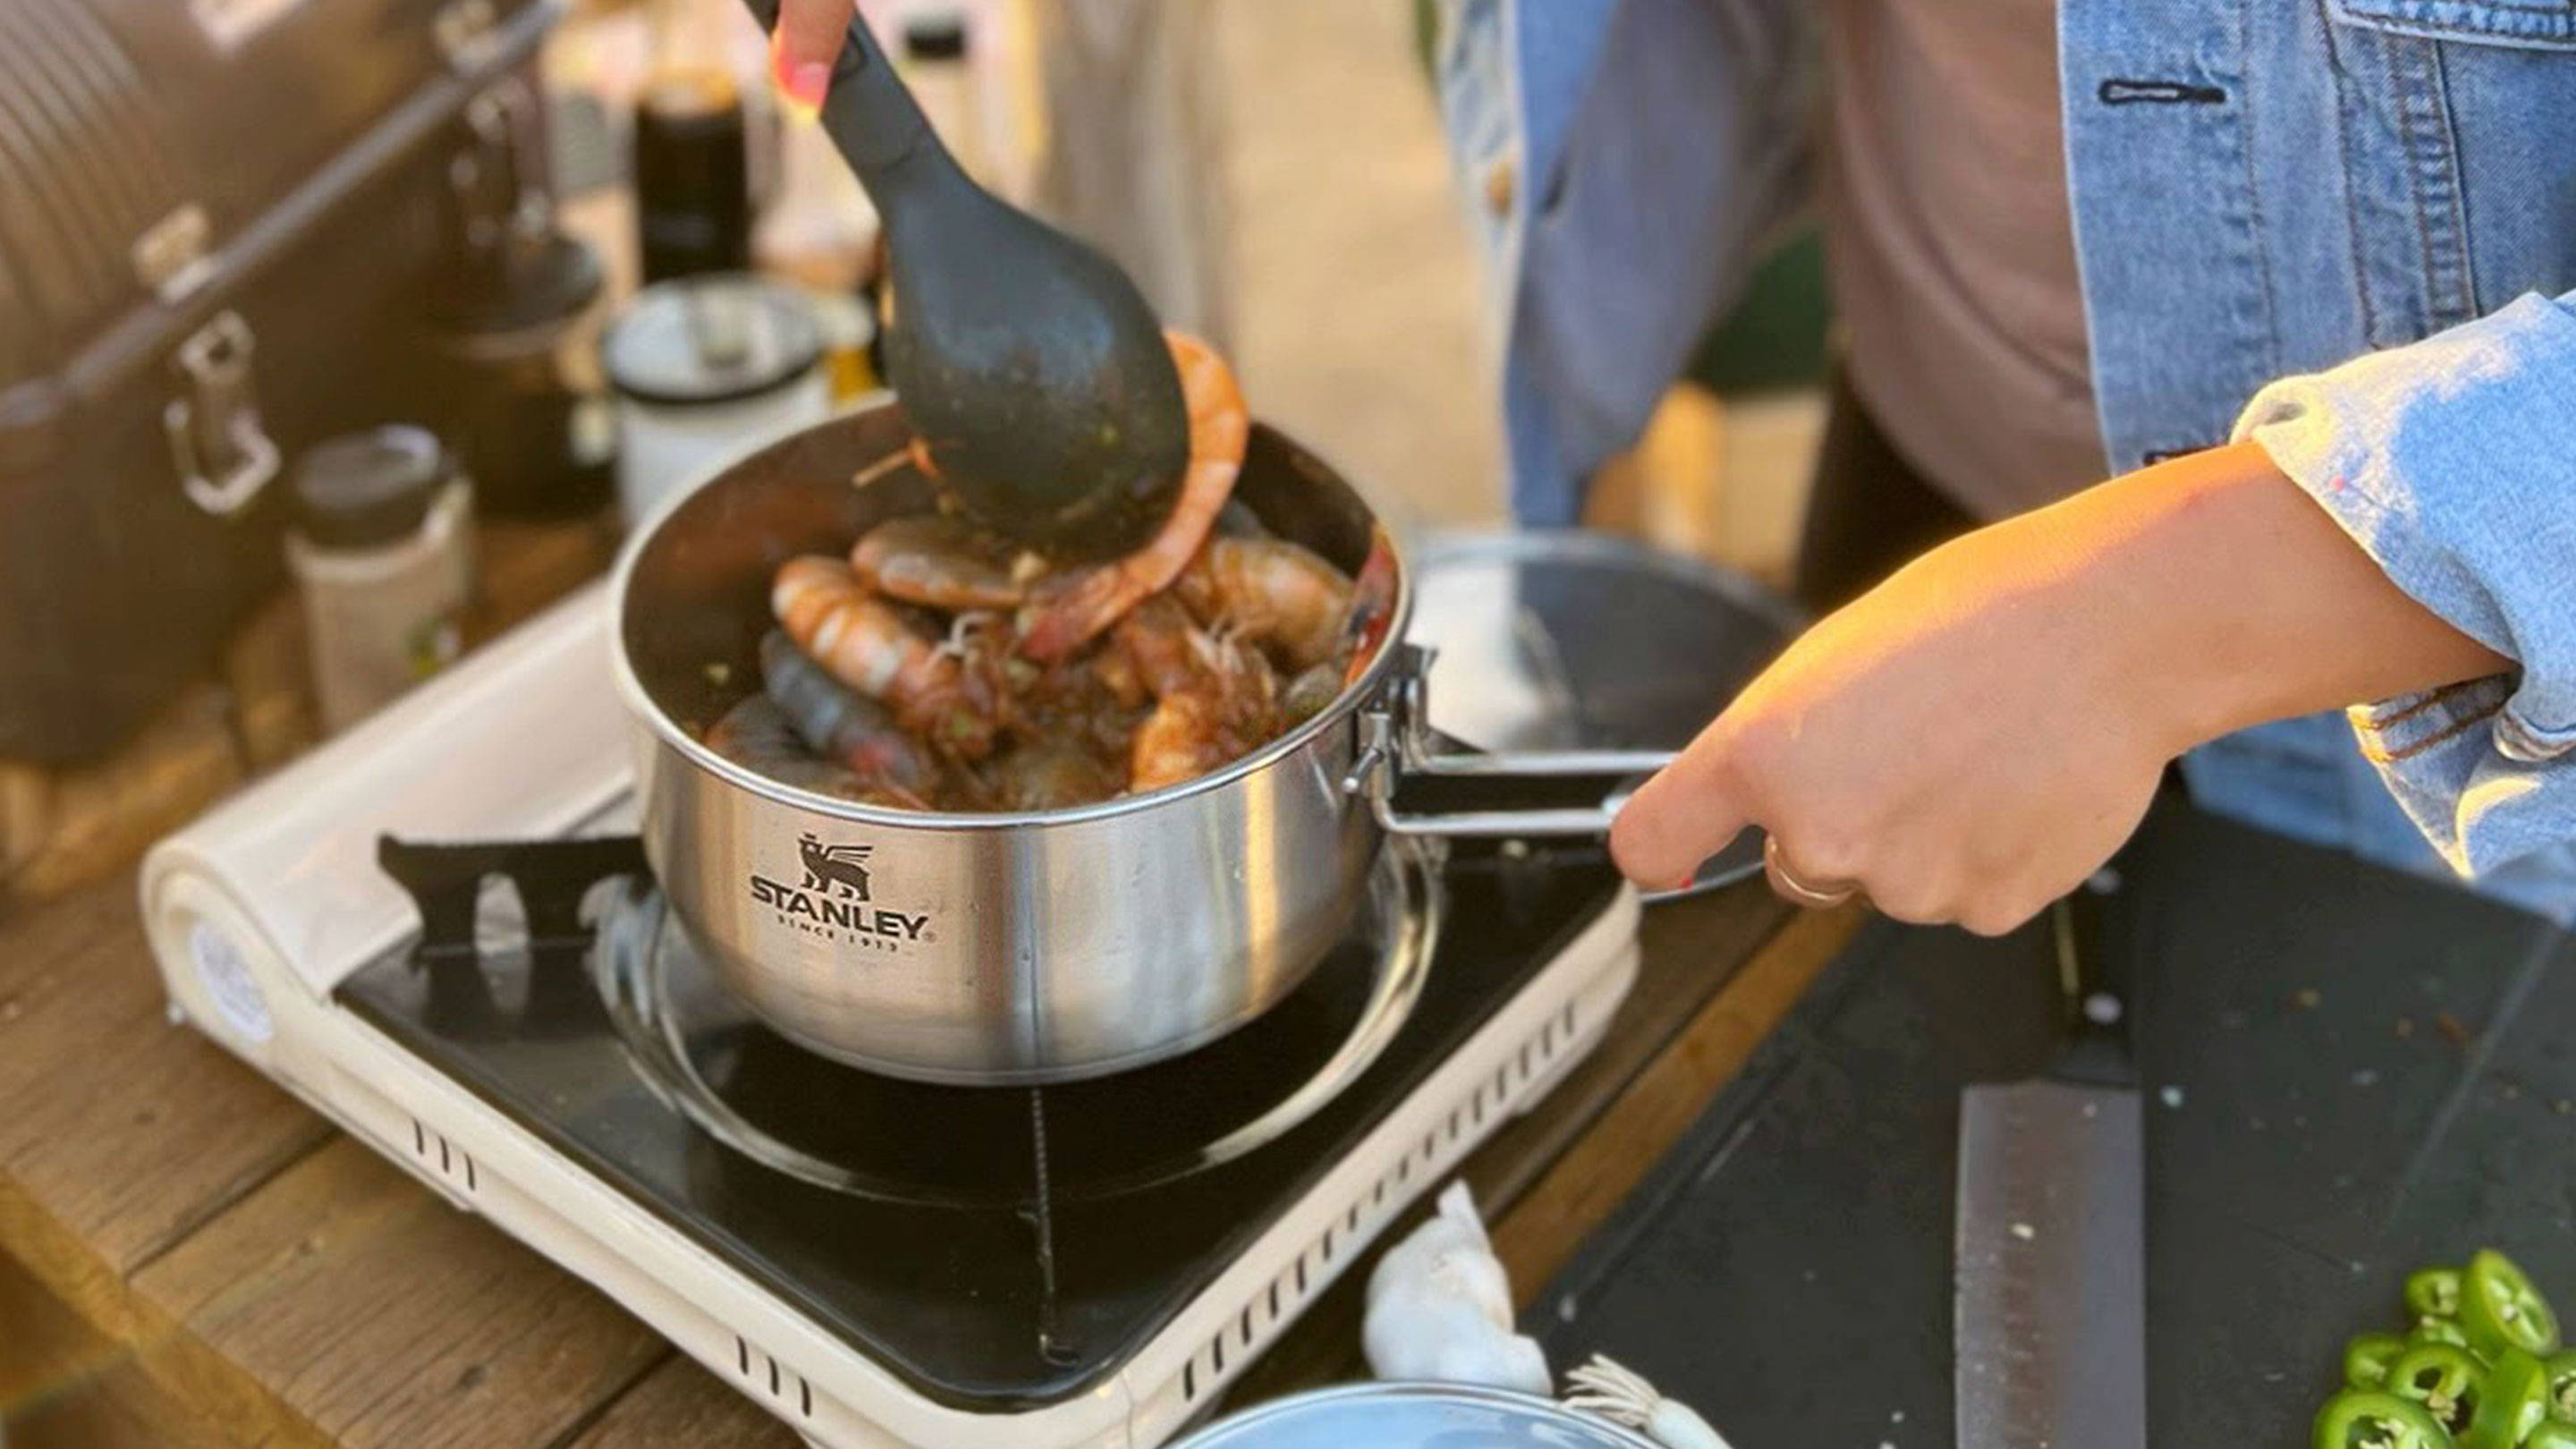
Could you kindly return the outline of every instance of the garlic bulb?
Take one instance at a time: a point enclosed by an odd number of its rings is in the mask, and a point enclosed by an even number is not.
[[[1454,1182],[1439,1196],[1436,1214],[1384,1254],[1369,1280],[1362,1346],[1372,1370],[1380,1379],[1470,1384],[1546,1396],[1552,1383],[1542,1351],[1532,1339],[1514,1333],[1510,1286],[1464,1182]]]

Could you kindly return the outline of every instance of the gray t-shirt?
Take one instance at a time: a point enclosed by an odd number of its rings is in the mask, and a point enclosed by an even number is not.
[[[2060,110],[2054,0],[1834,0],[1827,39],[1832,100],[1821,197],[1829,274],[1846,339],[1851,383],[1891,442],[1924,476],[1974,513],[1993,518],[2043,504],[2101,479],[2106,467],[2090,385],[2082,295],[2073,243]]]

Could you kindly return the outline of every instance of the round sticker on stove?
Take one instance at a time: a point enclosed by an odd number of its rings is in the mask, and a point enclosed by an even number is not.
[[[273,1022],[263,994],[239,947],[211,923],[200,920],[192,926],[189,937],[190,954],[206,992],[228,1027],[253,1043],[265,1043],[273,1033]]]

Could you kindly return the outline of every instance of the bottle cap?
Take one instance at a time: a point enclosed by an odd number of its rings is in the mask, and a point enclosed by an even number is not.
[[[422,427],[389,425],[334,437],[309,448],[297,464],[293,487],[296,531],[315,547],[347,549],[381,548],[418,531],[440,491],[456,474],[439,439]]]
[[[608,380],[620,393],[648,403],[668,405],[712,404],[754,397],[795,381],[817,365],[823,344],[810,306],[800,294],[776,283],[740,274],[705,274],[656,284],[639,292],[610,327],[602,350]]]
[[[906,57],[913,60],[950,61],[964,58],[968,50],[968,28],[963,14],[955,8],[937,7],[914,12],[905,20],[903,33]]]

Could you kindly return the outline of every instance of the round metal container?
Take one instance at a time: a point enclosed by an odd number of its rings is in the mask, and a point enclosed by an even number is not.
[[[1389,1383],[1342,1386],[1278,1400],[1216,1423],[1175,1445],[1174,1449],[1482,1449],[1659,1449],[1655,1442],[1618,1425],[1524,1394],[1468,1386]]]
[[[1359,754],[1360,713],[1400,654],[1383,648],[1360,680],[1316,718],[1243,760],[1182,785],[1085,807],[1030,814],[946,814],[892,810],[831,799],[773,781],[708,751],[696,737],[757,678],[756,641],[770,626],[766,597],[777,564],[796,553],[841,553],[876,520],[929,506],[928,492],[907,475],[860,491],[850,476],[908,441],[897,409],[884,402],[803,431],[743,459],[672,502],[630,541],[614,580],[618,682],[637,725],[645,848],[671,904],[732,990],[782,1034],[824,1055],[897,1076],[977,1085],[1060,1081],[1130,1068],[1185,1051],[1242,1024],[1286,994],[1343,931],[1361,902],[1382,838],[1377,821],[1345,785]],[[1376,511],[1338,474],[1276,432],[1256,424],[1236,493],[1275,531],[1356,572],[1369,548]],[[1393,635],[1400,634],[1410,591],[1400,579]]]
[[[652,515],[674,491],[763,441],[825,418],[831,393],[822,367],[823,341],[813,311],[800,294],[782,284],[747,275],[711,274],[664,282],[640,291],[610,325],[601,344],[602,365],[616,396],[618,439],[617,479],[622,509],[631,521]]]

